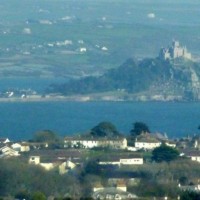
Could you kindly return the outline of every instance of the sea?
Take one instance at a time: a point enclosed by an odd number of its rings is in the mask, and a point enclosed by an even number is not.
[[[148,125],[152,133],[158,132],[167,134],[168,137],[172,139],[183,137],[190,135],[198,134],[198,127],[200,124],[200,102],[76,102],[62,101],[52,102],[49,101],[45,102],[0,102],[0,137],[7,137],[13,141],[18,141],[32,139],[35,133],[42,130],[52,130],[61,137],[84,133],[88,131],[99,123],[105,121],[113,123],[120,132],[126,135],[129,135],[134,122],[143,122]]]
[[[95,1],[67,1],[63,0],[57,1],[52,0],[44,1],[38,0],[30,1],[22,0],[20,1],[2,0],[0,7],[2,8],[0,13],[2,29],[0,32],[1,38],[1,46],[0,51],[7,56],[17,55],[8,63],[8,66],[17,59],[20,52],[29,50],[34,53],[36,51],[36,58],[40,53],[40,47],[45,46],[52,57],[50,61],[54,59],[53,49],[46,44],[55,44],[59,41],[69,41],[73,40],[73,44],[68,46],[76,49],[78,46],[77,40],[84,41],[84,44],[97,51],[95,44],[105,46],[113,37],[117,41],[108,47],[108,52],[119,52],[114,55],[114,61],[121,53],[126,59],[130,54],[134,56],[138,49],[138,54],[146,52],[153,52],[157,53],[162,44],[164,46],[170,44],[172,39],[176,39],[188,47],[191,52],[199,56],[199,46],[200,42],[199,31],[200,5],[199,0],[182,0],[176,1],[172,0],[164,1],[153,0],[143,1],[138,0],[114,1]],[[140,121],[146,123],[152,132],[166,133],[171,139],[200,133],[198,127],[200,124],[200,102],[88,102],[48,101],[46,102],[0,102],[0,137],[7,137],[13,141],[25,140],[32,139],[35,133],[42,130],[51,130],[62,137],[85,133],[102,121],[108,121],[114,124],[119,131],[126,135],[129,135],[134,123]],[[15,88],[26,89],[30,88],[39,92],[52,83],[61,83],[67,81],[63,78],[54,80],[50,79],[28,78],[4,78],[0,77],[0,91]],[[116,47],[119,49],[127,48],[128,54],[125,51],[111,50]],[[83,57],[84,54],[80,54],[83,61],[90,60],[90,57]],[[77,22],[79,32],[70,31],[69,26],[75,31]],[[44,49],[44,60],[42,56],[42,61],[46,60],[46,49]],[[96,57],[93,62],[97,62],[102,57]],[[69,57],[64,58],[61,53],[61,60],[68,60]],[[82,26],[79,29],[79,24],[85,24],[86,28]],[[9,69],[2,64],[1,69]],[[126,28],[123,32],[119,27]],[[38,23],[42,21],[51,24]],[[61,26],[66,28],[62,32]],[[87,28],[91,24],[92,29]],[[105,59],[107,63],[108,55]],[[99,33],[96,35],[91,33]],[[121,42],[121,46],[117,45]]]

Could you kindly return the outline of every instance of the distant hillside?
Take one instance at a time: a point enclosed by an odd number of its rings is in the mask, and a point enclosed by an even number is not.
[[[58,85],[52,85],[47,89],[47,93],[59,93],[63,95],[72,95],[76,94],[85,95],[91,95],[91,97],[96,93],[112,92],[112,96],[113,94],[121,92],[122,97],[121,95],[120,99],[137,100],[200,100],[200,65],[190,60],[186,60],[181,58],[176,59],[172,61],[160,59],[161,58],[156,58],[152,59],[145,59],[139,62],[135,62],[132,58],[125,61],[122,65],[115,69],[108,70],[104,75],[97,77],[88,77],[77,80],[72,80],[67,83]]]

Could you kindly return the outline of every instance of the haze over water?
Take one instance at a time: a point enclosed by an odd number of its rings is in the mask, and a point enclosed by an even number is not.
[[[132,127],[132,123],[139,121],[145,122],[150,128],[151,132],[156,132],[167,133],[168,137],[173,138],[190,135],[198,132],[197,128],[199,124],[200,114],[200,103],[196,103],[158,102],[38,102],[31,102],[23,103],[15,102],[13,103],[0,103],[0,110],[1,115],[0,120],[0,137],[8,137],[12,140],[20,140],[31,139],[34,132],[41,130],[48,129],[56,132],[61,136],[73,135],[74,134],[86,132],[102,121],[111,121],[123,134],[128,134]]]

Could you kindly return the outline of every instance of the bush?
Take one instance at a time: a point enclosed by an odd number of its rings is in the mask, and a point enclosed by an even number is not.
[[[169,162],[178,158],[179,157],[179,153],[177,149],[164,145],[161,145],[161,146],[154,149],[152,153],[153,157],[152,155],[152,160],[156,161],[157,162],[161,162],[166,161],[164,162]]]
[[[41,192],[35,192],[32,196],[31,200],[46,200],[47,199],[45,195]]]

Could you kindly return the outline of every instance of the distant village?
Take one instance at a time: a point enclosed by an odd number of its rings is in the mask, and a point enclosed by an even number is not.
[[[23,158],[21,162],[25,162],[31,165],[36,165],[41,167],[48,171],[56,169],[60,175],[70,173],[77,168],[83,165],[90,158],[84,154],[91,155],[87,152],[103,152],[109,149],[113,153],[112,156],[105,156],[107,153],[103,156],[96,156],[95,158],[99,166],[105,167],[111,166],[119,168],[127,168],[135,166],[140,167],[152,161],[143,154],[150,153],[163,145],[179,151],[179,157],[187,159],[192,163],[199,163],[200,167],[200,135],[195,135],[192,137],[187,137],[174,140],[167,139],[167,136],[159,133],[150,133],[144,132],[134,138],[134,141],[130,136],[104,137],[90,137],[81,135],[70,137],[65,137],[58,142],[53,144],[48,142],[22,141],[16,142],[12,141],[8,138],[0,138],[0,159],[8,159],[14,157]],[[108,185],[103,185],[103,183],[96,183],[92,184],[92,193],[91,195],[92,199],[140,199],[137,195],[128,191],[129,184],[137,184],[140,179],[141,178],[132,176],[128,177],[122,174],[117,177],[108,177]],[[198,181],[191,185],[182,185],[178,182],[176,187],[182,190],[200,192],[200,183]],[[169,199],[166,195],[163,199]]]

